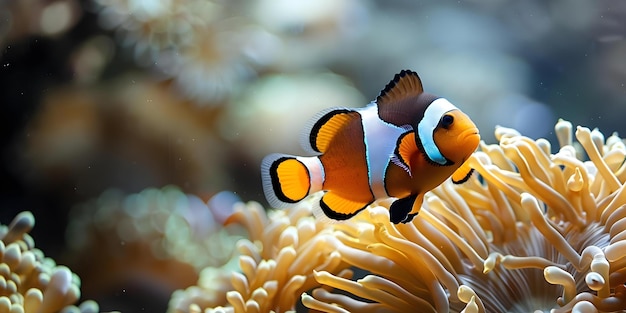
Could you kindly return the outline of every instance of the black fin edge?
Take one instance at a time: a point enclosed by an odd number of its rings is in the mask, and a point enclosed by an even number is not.
[[[407,216],[401,223],[405,224],[411,222],[414,218],[414,217],[418,215],[420,213],[415,213],[411,214],[408,214]]]
[[[336,115],[341,114],[345,114],[350,113],[355,111],[347,109],[338,109],[327,113],[326,115],[322,116],[319,120],[315,122],[310,132],[309,137],[309,142],[312,149],[317,152],[322,153],[319,149],[316,144],[316,137],[323,125],[325,125],[330,119]]]
[[[328,218],[336,220],[346,220],[351,218],[366,208],[370,203],[367,204],[363,207],[354,212],[355,213],[347,214],[340,213],[333,211],[325,202],[324,203],[323,198],[319,200],[319,205],[323,212]]]
[[[475,170],[474,168],[471,168],[467,175],[462,179],[458,181],[451,180],[455,184],[462,184],[468,181],[470,177],[471,177]]]
[[[279,165],[283,162],[287,160],[291,159],[295,160],[303,165],[307,171],[310,178],[310,174],[308,169],[302,162],[298,160],[294,157],[282,157],[275,160],[269,168],[272,187],[277,199],[283,202],[288,203],[296,203],[302,200],[302,199],[295,200],[288,197],[282,192],[281,186],[277,171]]]
[[[415,76],[421,81],[418,74],[414,71],[406,69],[405,69],[403,70],[402,70],[398,73],[394,75],[393,79],[386,85],[377,97],[376,100],[377,103],[380,103],[381,98],[385,96],[390,90],[394,88],[401,78],[405,77],[406,76],[411,75]]]

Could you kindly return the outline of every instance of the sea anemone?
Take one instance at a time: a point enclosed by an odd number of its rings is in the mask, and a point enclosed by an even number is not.
[[[157,60],[156,65],[167,75],[173,79],[176,87],[184,97],[202,105],[220,104],[230,96],[233,92],[238,90],[256,76],[257,69],[263,68],[272,60],[280,42],[278,38],[243,17],[222,19],[195,29],[189,34],[190,43],[177,45],[174,49],[162,52]]]
[[[43,252],[35,247],[34,239],[27,233],[34,227],[35,219],[31,212],[22,212],[16,216],[9,226],[0,225],[0,312],[49,313],[58,312],[95,313],[99,312],[99,305],[93,301],[85,301],[77,307],[73,305],[80,297],[80,280],[77,275],[64,266],[57,265],[55,261],[44,256]]]
[[[214,20],[219,12],[219,6],[212,1],[184,0],[151,1],[133,0],[93,0],[94,7],[99,13],[99,21],[105,28],[114,29],[118,32],[118,37],[124,46],[134,46],[135,55],[138,61],[145,60],[146,64],[152,63],[161,51],[189,41],[190,31],[195,27]]]
[[[123,45],[133,49],[135,60],[141,65],[154,67],[163,73],[167,79],[171,78],[182,95],[198,104],[207,105],[221,104],[235,90],[256,74],[257,69],[262,67],[272,60],[280,42],[275,36],[264,30],[250,17],[246,15],[246,7],[238,2],[193,0],[144,1],[134,0],[93,0],[100,17],[101,23],[104,27],[117,30],[119,39]]]
[[[315,271],[325,271],[345,275],[346,264],[342,262],[339,253],[335,250],[336,242],[331,229],[327,224],[315,220],[311,213],[311,205],[305,202],[286,211],[271,211],[268,215],[258,203],[253,202],[246,204],[240,203],[235,206],[235,212],[226,223],[243,225],[249,232],[249,238],[240,240],[236,245],[239,252],[239,270],[225,270],[210,267],[204,270],[198,285],[175,292],[171,298],[169,312],[173,313],[186,312],[282,312],[294,310],[299,296],[303,292],[319,285],[314,278]]]
[[[72,218],[67,232],[70,245],[75,251],[80,251],[95,243],[94,241],[108,234],[113,246],[118,246],[120,240],[126,245],[143,242],[156,259],[174,258],[184,263],[192,265],[199,270],[209,266],[220,266],[226,264],[233,256],[235,242],[243,237],[243,231],[232,227],[228,230],[222,226],[205,202],[197,196],[185,194],[178,187],[167,186],[160,189],[148,188],[136,194],[125,195],[121,191],[113,189],[106,191],[98,198],[75,207],[71,212]],[[104,247],[99,243],[99,250]],[[81,233],[89,235],[76,236]]]
[[[623,239],[626,233],[626,195],[624,182],[626,178],[625,147],[623,140],[615,134],[605,139],[599,131],[578,127],[575,134],[578,142],[572,142],[572,124],[561,119],[555,127],[560,143],[560,151],[551,155],[551,144],[545,139],[532,140],[511,129],[499,127],[495,131],[500,145],[481,145],[481,151],[474,154],[468,161],[480,173],[462,186],[446,182],[428,194],[420,215],[410,224],[390,225],[387,208],[378,206],[366,210],[351,222],[338,225],[334,234],[340,243],[336,247],[342,261],[369,272],[364,278],[354,280],[323,271],[315,271],[314,278],[324,286],[302,296],[303,305],[313,309],[330,312],[418,311],[425,312],[612,312],[626,309],[626,252]],[[329,291],[328,286],[345,292],[339,293]],[[584,150],[590,161],[584,161],[581,156]]]
[[[272,65],[281,72],[291,72],[295,69],[302,69],[324,67],[336,62],[339,56],[366,34],[370,35],[370,3],[356,0],[303,0],[296,2],[285,0],[260,0],[247,3],[252,9],[250,15],[265,29],[278,36],[283,43],[279,50]],[[355,54],[349,54],[351,58],[360,58]],[[372,51],[368,50],[368,55]]]
[[[626,310],[626,253],[624,249],[626,203],[624,181],[626,177],[626,144],[615,134],[605,140],[600,131],[579,127],[576,132],[577,143],[572,141],[572,124],[562,120],[555,126],[561,148],[552,155],[550,143],[544,139],[533,140],[512,129],[501,127],[496,128],[497,145],[481,144],[481,149],[468,160],[478,174],[460,186],[447,181],[427,195],[421,214],[409,224],[393,224],[389,222],[388,201],[380,201],[345,223],[330,223],[313,220],[309,201],[282,211],[270,211],[267,217],[258,203],[238,204],[228,222],[244,225],[250,237],[239,242],[239,269],[235,271],[209,267],[198,285],[175,293],[170,302],[170,312],[282,312],[295,309],[298,295],[302,304],[313,311],[340,312],[608,312]],[[590,161],[582,161],[585,152]]]
[[[224,227],[219,212],[215,212],[210,205],[197,196],[186,194],[175,186],[167,186],[160,189],[148,188],[139,193],[127,195],[118,190],[112,189],[105,192],[99,197],[76,206],[70,213],[71,217],[67,232],[67,237],[76,270],[85,281],[84,292],[91,295],[102,294],[124,285],[140,285],[161,296],[165,296],[177,289],[186,287],[196,282],[202,268],[211,266],[218,267],[234,267],[228,263],[236,256],[235,243],[246,234],[241,227],[236,225]]]

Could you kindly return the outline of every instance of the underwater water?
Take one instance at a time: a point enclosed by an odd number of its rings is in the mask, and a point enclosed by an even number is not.
[[[476,216],[475,235],[443,212],[438,202],[457,203],[444,186],[434,192],[424,217],[415,222],[418,233],[440,223],[470,242],[478,257],[467,257],[471,248],[455,246],[471,264],[500,261],[504,255],[541,255],[575,279],[574,294],[595,291],[602,300],[619,293],[622,259],[608,248],[621,239],[619,230],[606,225],[621,225],[622,151],[626,109],[626,4],[618,0],[586,1],[460,1],[443,3],[426,1],[289,0],[229,1],[198,0],[32,0],[0,1],[0,224],[9,226],[17,215],[22,223],[2,230],[4,246],[33,264],[46,264],[36,277],[49,277],[31,287],[45,290],[50,275],[65,280],[68,303],[48,305],[53,313],[70,304],[80,312],[198,312],[220,305],[234,312],[238,288],[256,286],[259,311],[313,308],[323,310],[313,302],[336,298],[315,289],[324,284],[349,293],[356,291],[339,283],[338,276],[350,280],[349,270],[374,272],[364,264],[357,265],[344,255],[366,253],[364,246],[349,243],[358,231],[368,235],[368,245],[380,243],[379,231],[414,242],[407,229],[385,224],[367,227],[367,219],[353,222],[353,226],[329,226],[307,219],[311,209],[299,207],[267,216],[260,171],[262,157],[274,152],[307,155],[300,145],[300,134],[315,113],[331,107],[361,108],[371,102],[400,69],[410,69],[419,73],[425,90],[446,98],[466,113],[480,129],[483,145],[474,160],[484,187],[492,170],[511,190],[498,185],[502,199],[475,184],[458,192]],[[522,205],[535,208],[524,192],[530,193],[546,209],[546,216],[564,223],[551,225],[571,243],[590,230],[594,242],[571,247],[580,255],[587,246],[599,247],[611,263],[613,283],[591,288],[584,283],[590,264],[575,264],[573,253],[547,250],[537,229],[521,243],[542,242],[539,250],[511,248],[509,234],[497,235],[496,226],[503,210],[488,214],[473,208],[509,202],[516,222],[529,223],[530,218],[517,211]],[[260,277],[274,275],[277,262],[296,253],[321,262],[315,275],[312,268],[294,266],[288,277],[253,281],[243,264]],[[6,257],[10,271],[1,274],[15,285],[0,291],[13,304],[25,302],[28,272]],[[521,145],[535,145],[508,132],[509,128],[533,140],[546,155],[545,161],[525,174],[516,171],[528,159]],[[479,275],[430,251],[461,284],[471,286]],[[603,162],[588,163],[590,150],[575,133],[577,124],[589,128]],[[488,310],[517,307],[521,311],[534,307],[522,301],[504,304],[485,300],[485,291],[474,288]],[[559,138],[555,125],[561,118],[570,122],[570,140]],[[533,176],[554,190],[554,201],[525,178]],[[520,149],[521,160],[506,154],[507,162],[501,161],[491,149],[513,152]],[[453,296],[451,310],[463,309],[471,300]],[[530,294],[543,305],[556,305],[556,299]],[[544,285],[542,272],[536,272],[529,284]],[[442,302],[422,294],[434,308],[441,309]],[[372,209],[371,218],[377,222],[384,214]],[[556,166],[563,174],[540,174]],[[280,301],[270,302],[272,292],[284,295]],[[226,275],[243,272],[249,281]],[[379,250],[373,254],[402,263]],[[309,255],[309,243],[323,253]],[[448,283],[442,290],[466,290]],[[365,292],[359,298],[381,301]],[[567,204],[576,214],[558,210]],[[400,286],[411,293],[422,287]],[[403,251],[391,243],[388,251]],[[414,305],[412,297],[401,304]]]

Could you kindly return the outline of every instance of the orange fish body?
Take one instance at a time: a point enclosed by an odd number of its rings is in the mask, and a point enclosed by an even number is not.
[[[315,192],[326,191],[319,202],[319,207],[326,217],[336,220],[345,220],[355,215],[377,199],[396,198],[390,208],[390,220],[395,223],[411,221],[419,212],[425,193],[436,187],[451,176],[454,182],[460,183],[468,179],[472,171],[464,162],[477,147],[480,140],[478,130],[470,118],[445,99],[423,92],[421,81],[415,72],[404,70],[398,74],[381,92],[375,101],[363,108],[353,109],[336,108],[320,112],[308,126],[303,139],[303,146],[318,156],[308,157],[273,154],[266,157],[261,164],[264,192],[271,206],[283,207],[300,201]]]

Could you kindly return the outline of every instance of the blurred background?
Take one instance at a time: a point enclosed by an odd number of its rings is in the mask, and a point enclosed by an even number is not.
[[[409,68],[419,73],[427,91],[446,97],[473,118],[487,143],[494,143],[494,125],[513,127],[529,137],[554,139],[553,126],[559,117],[592,128],[597,127],[607,136],[616,131],[626,135],[626,2],[617,0],[559,0],[553,1],[475,0],[471,1],[353,0],[0,0],[0,221],[5,225],[20,211],[31,210],[38,221],[32,233],[39,248],[60,263],[68,264],[82,278],[83,296],[99,301],[102,310],[165,312],[171,291],[196,283],[198,269],[211,263],[188,256],[172,264],[162,260],[185,253],[163,249],[167,231],[187,227],[196,239],[212,232],[207,225],[220,222],[219,210],[237,199],[231,195],[215,208],[205,202],[221,190],[231,190],[239,199],[264,202],[259,175],[259,164],[264,155],[274,152],[303,154],[298,138],[305,122],[322,109],[335,106],[360,107],[370,102],[398,71]],[[146,267],[145,253],[157,255],[158,262]],[[220,247],[205,247],[209,253],[220,255]],[[182,219],[168,220],[175,210]],[[154,248],[153,236],[158,237],[160,250]],[[202,215],[207,206],[215,216]],[[143,273],[120,269],[127,265]],[[112,266],[109,257],[120,261]],[[125,244],[137,238],[139,244]]]

